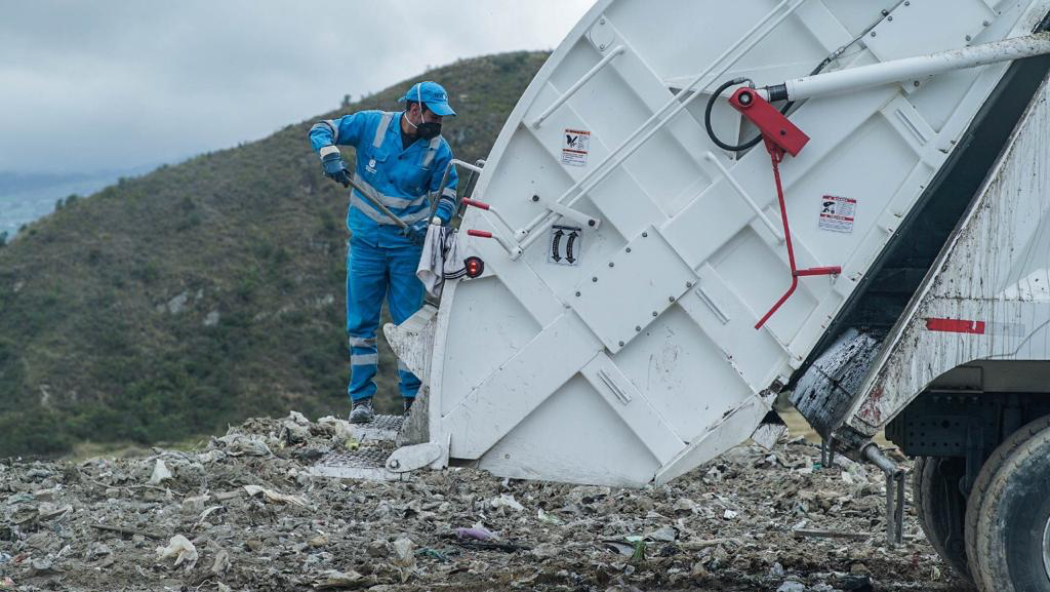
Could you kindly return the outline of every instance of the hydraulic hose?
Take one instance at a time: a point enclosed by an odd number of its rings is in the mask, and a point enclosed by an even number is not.
[[[707,133],[716,146],[724,150],[732,152],[740,152],[748,150],[757,145],[763,139],[760,133],[754,138],[739,145],[731,145],[724,142],[717,136],[712,126],[711,117],[714,105],[724,91],[730,87],[751,81],[745,78],[737,78],[725,82],[716,89],[708,101],[705,110],[705,125]],[[787,102],[780,110],[781,114],[786,115],[794,104],[793,102]]]

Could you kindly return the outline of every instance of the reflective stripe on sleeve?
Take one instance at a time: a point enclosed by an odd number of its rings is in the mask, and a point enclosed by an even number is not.
[[[339,124],[334,120],[326,120],[321,123],[327,124],[331,128],[333,136],[333,144],[338,143],[339,135]]]

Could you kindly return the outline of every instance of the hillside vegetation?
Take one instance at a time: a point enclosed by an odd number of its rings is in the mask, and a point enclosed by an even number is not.
[[[108,188],[76,202],[35,223],[0,251],[0,455],[64,453],[79,441],[152,443],[212,432],[250,416],[285,414],[291,407],[312,415],[348,412],[345,387],[348,376],[344,297],[346,192],[324,177],[305,135],[313,121],[363,109],[398,110],[397,98],[412,81],[406,81],[368,98],[282,130],[266,139],[202,156]],[[515,53],[462,61],[424,74],[445,84],[459,117],[447,121],[445,135],[459,158],[470,161],[485,156],[507,116],[547,54]],[[393,403],[395,363],[385,344],[381,344],[381,392]],[[352,149],[343,152],[352,162]]]

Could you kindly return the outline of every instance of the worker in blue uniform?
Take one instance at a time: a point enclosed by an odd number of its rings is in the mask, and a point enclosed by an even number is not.
[[[351,377],[348,390],[352,402],[351,423],[368,423],[374,419],[372,399],[377,389],[374,378],[378,370],[377,332],[384,296],[394,323],[401,324],[423,306],[424,287],[415,275],[429,223],[448,224],[456,208],[457,175],[453,166],[443,191],[440,184],[453,153],[441,134],[442,118],[455,115],[443,87],[432,81],[414,84],[400,101],[406,104],[403,112],[363,111],[316,123],[308,134],[314,150],[319,153],[325,175],[347,187],[351,179],[369,194],[362,196],[356,189],[351,191],[347,225],[351,235],[347,259],[347,329],[351,354]],[[420,380],[398,361],[399,387],[406,414],[420,386]],[[338,148],[342,145],[356,148],[356,168],[351,174]],[[408,225],[405,229],[372,205],[377,200]],[[431,200],[440,200],[431,221]]]

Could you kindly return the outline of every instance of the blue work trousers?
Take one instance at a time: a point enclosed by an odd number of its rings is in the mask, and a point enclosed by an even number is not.
[[[379,326],[384,296],[387,300],[390,314],[395,324],[401,324],[422,307],[424,296],[424,286],[415,275],[421,255],[421,247],[406,245],[391,247],[375,246],[364,241],[351,238],[347,258],[347,329],[351,351],[351,376],[348,392],[353,401],[374,396],[377,389],[374,379],[378,369],[378,351],[376,345],[376,334]],[[398,360],[399,392],[406,398],[416,397],[421,381]]]

